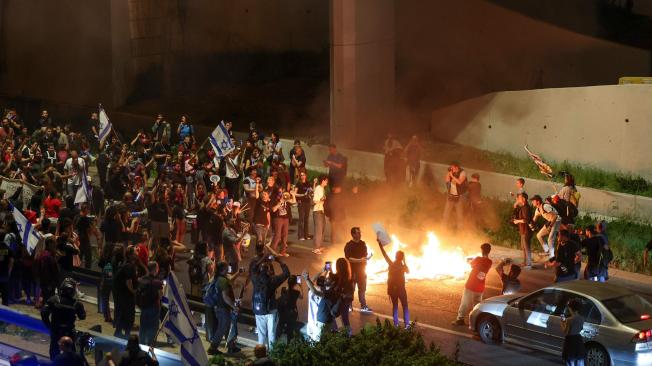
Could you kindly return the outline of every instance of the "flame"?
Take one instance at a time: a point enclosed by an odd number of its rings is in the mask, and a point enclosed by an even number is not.
[[[386,246],[386,250],[389,257],[394,260],[395,254],[398,250],[402,250],[405,254],[406,263],[410,271],[406,276],[406,280],[441,279],[464,279],[466,275],[470,270],[470,267],[462,249],[460,247],[450,248],[443,248],[438,237],[432,232],[428,232],[426,237],[427,241],[416,251],[412,248],[398,239],[396,235],[391,235],[392,242]],[[371,259],[368,260],[366,271],[369,283],[382,283],[387,281],[387,270],[388,266],[381,253],[374,253]]]

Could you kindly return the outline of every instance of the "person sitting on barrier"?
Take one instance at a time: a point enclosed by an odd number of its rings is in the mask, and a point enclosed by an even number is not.
[[[75,280],[71,278],[65,278],[59,288],[59,294],[54,295],[47,300],[45,305],[41,312],[41,317],[44,324],[50,331],[50,347],[49,354],[52,361],[60,352],[59,341],[64,335],[74,339],[75,331],[75,323],[76,319],[85,320],[86,314],[83,304],[75,299],[76,289],[77,285]]]

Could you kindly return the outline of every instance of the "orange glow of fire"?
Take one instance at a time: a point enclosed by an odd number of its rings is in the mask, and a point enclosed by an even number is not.
[[[391,260],[395,260],[395,254],[398,250],[402,250],[405,254],[406,263],[410,271],[406,276],[406,280],[419,280],[432,279],[436,280],[447,279],[464,279],[470,268],[463,251],[460,247],[450,248],[443,248],[439,239],[434,232],[427,232],[426,241],[422,246],[416,248],[412,248],[398,239],[396,235],[391,235],[392,242],[385,247],[387,253]],[[371,259],[368,261],[366,270],[369,283],[383,283],[387,281],[387,270],[388,266],[379,250],[375,250]]]

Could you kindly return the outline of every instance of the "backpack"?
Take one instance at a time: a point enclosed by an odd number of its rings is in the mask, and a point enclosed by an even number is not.
[[[252,310],[255,315],[268,315],[269,311],[270,300],[268,294],[268,281],[263,281],[257,278],[257,283],[254,284],[254,289],[252,299]]]
[[[221,299],[222,295],[217,280],[220,277],[215,277],[213,280],[204,286],[202,299],[205,305],[212,307],[217,306],[221,304]]]
[[[191,284],[197,285],[201,285],[204,281],[204,275],[201,264],[201,259],[194,255],[188,262],[189,277]]]

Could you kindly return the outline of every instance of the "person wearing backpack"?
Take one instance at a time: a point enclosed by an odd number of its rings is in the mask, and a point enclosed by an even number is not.
[[[210,341],[211,345],[207,351],[209,355],[223,354],[218,348],[223,338],[227,337],[231,324],[231,312],[239,310],[235,302],[235,298],[231,281],[227,276],[228,270],[228,264],[224,262],[219,262],[216,266],[216,274],[212,281],[206,286],[204,298],[203,299],[206,306],[212,309],[215,319],[215,324]],[[227,344],[228,353],[235,353],[240,350],[233,344]]]
[[[531,221],[535,222],[539,216],[545,219],[546,223],[539,231],[536,236],[545,252],[542,253],[552,259],[555,255],[555,248],[557,237],[561,224],[561,218],[555,208],[550,203],[544,202],[540,195],[536,195],[531,198],[535,213]],[[547,242],[544,238],[548,235]]]
[[[100,287],[100,299],[99,297],[100,311],[103,313],[105,322],[112,322],[111,309],[110,310],[109,300],[111,295],[113,284],[114,269],[122,259],[122,254],[123,246],[116,247],[104,246],[102,249],[102,255],[98,262],[98,266],[101,268]]]
[[[253,271],[251,274],[253,286],[252,305],[253,311],[255,315],[258,338],[258,343],[264,345],[271,350],[276,339],[276,328],[278,321],[278,316],[276,296],[276,289],[285,281],[289,278],[290,274],[288,266],[277,257],[272,257],[280,266],[283,272],[279,275],[273,275],[273,263],[265,261],[254,267]]]
[[[190,282],[190,295],[200,297],[202,296],[202,290],[206,285],[212,276],[213,266],[213,261],[208,256],[208,247],[206,242],[198,242],[191,258],[187,261],[188,265],[188,270]]]
[[[158,279],[159,268],[157,262],[151,261],[147,265],[148,270],[148,274],[138,279],[138,287],[136,293],[136,300],[137,304],[141,310],[139,336],[142,343],[148,345],[153,346],[156,341],[155,337],[159,326],[159,319],[163,286],[163,282]]]

